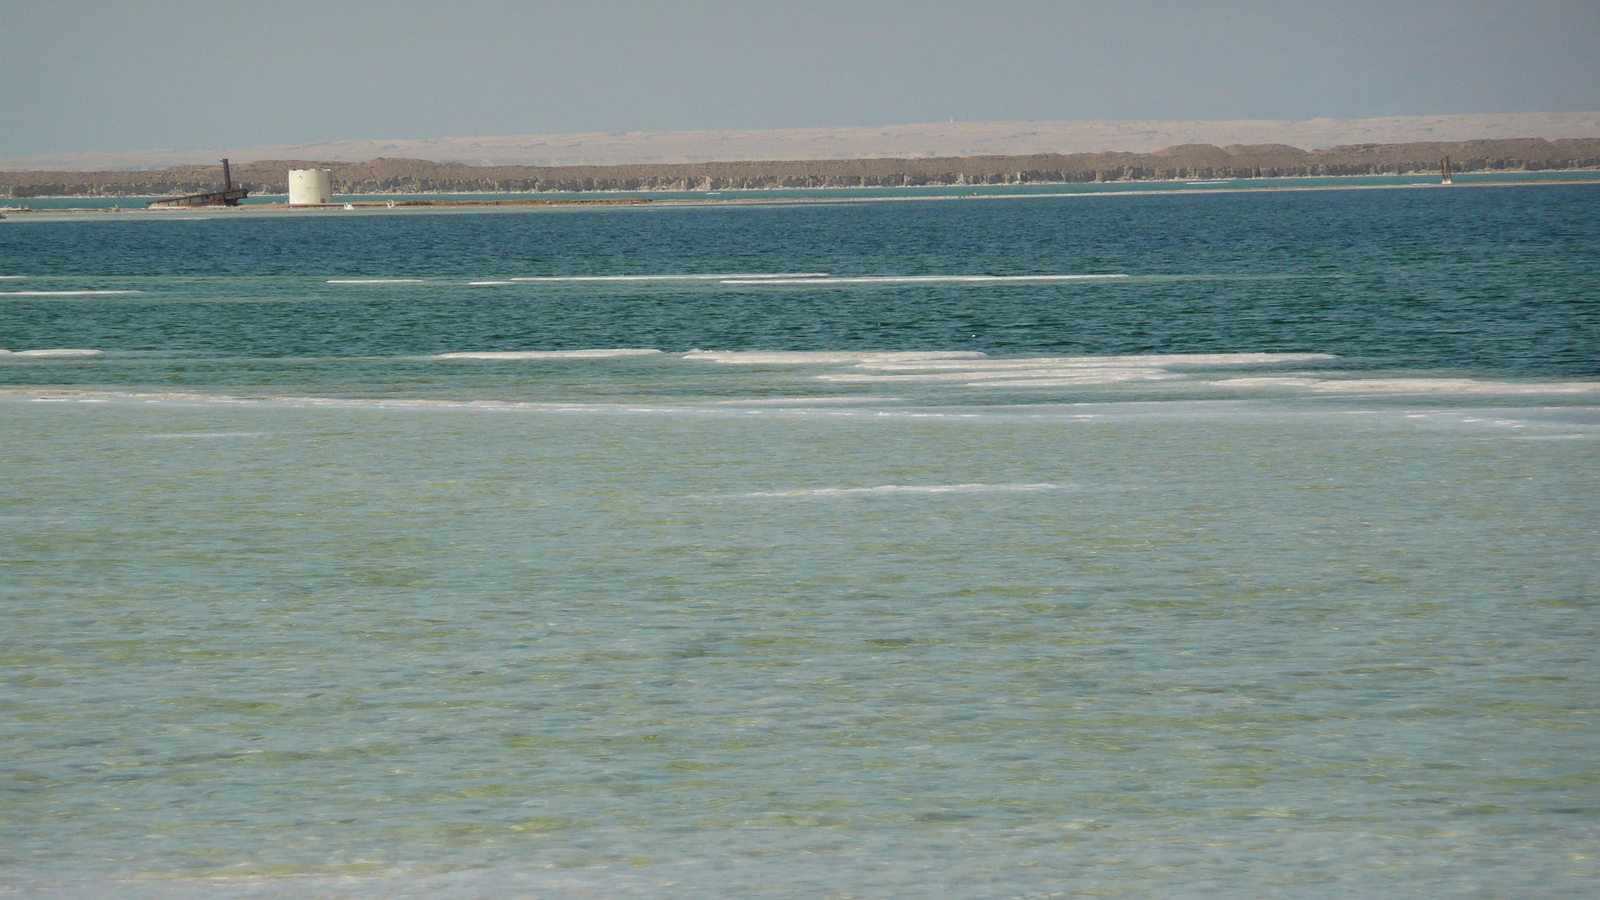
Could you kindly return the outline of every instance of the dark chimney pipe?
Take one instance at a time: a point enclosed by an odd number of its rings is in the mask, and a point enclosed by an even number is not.
[[[223,158],[222,163],[224,182],[223,191],[232,191],[231,175],[228,158]]]

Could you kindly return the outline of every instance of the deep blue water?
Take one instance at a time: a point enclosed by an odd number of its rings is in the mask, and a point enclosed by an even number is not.
[[[1005,354],[1064,354],[1317,351],[1383,365],[1539,376],[1600,375],[1600,217],[1594,215],[1600,184],[1480,189],[1103,197],[484,213],[257,216],[15,222],[0,230],[0,273],[29,277],[0,283],[0,291],[131,290],[119,296],[0,296],[0,348],[56,346],[219,356],[390,356],[466,350],[643,346],[664,349],[953,349]],[[1095,284],[886,285],[872,288],[734,287],[700,284],[528,284],[470,287],[462,282],[531,276],[822,271],[838,275],[1124,273],[1128,282]],[[416,278],[419,284],[333,285],[339,278]]]

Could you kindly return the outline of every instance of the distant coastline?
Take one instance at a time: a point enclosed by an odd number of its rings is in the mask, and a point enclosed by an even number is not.
[[[145,208],[140,198],[72,197],[39,197],[41,201],[101,200],[99,205],[74,206],[54,205],[36,207],[9,205],[0,198],[0,215],[46,217],[109,214],[161,215],[176,213],[186,214],[301,215],[342,210],[400,214],[468,210],[483,212],[510,212],[562,208],[672,207],[690,205],[779,205],[980,200],[991,201],[1055,198],[1123,198],[1156,196],[1434,189],[1441,187],[1435,174],[1430,180],[1372,183],[1372,176],[1330,176],[1310,178],[1250,179],[1198,182],[1181,180],[1155,181],[1108,183],[1101,188],[1071,190],[1072,185],[1039,183],[1038,188],[1060,187],[1059,191],[920,192],[915,188],[885,189],[893,192],[864,196],[836,187],[776,194],[757,189],[651,195],[596,191],[596,196],[555,195],[544,197],[515,192],[461,192],[418,195],[396,194],[346,195],[329,204],[291,206],[282,200],[236,206]],[[1513,177],[1532,173],[1502,172],[1512,178],[1457,181],[1451,190],[1600,184],[1600,168],[1559,170],[1579,174],[1593,172],[1596,178]],[[109,199],[129,199],[132,205],[103,203]]]
[[[288,168],[331,169],[334,191],[341,195],[559,193],[638,191],[720,191],[835,188],[883,188],[1271,178],[1415,174],[1435,171],[1448,155],[1456,172],[1530,172],[1600,168],[1600,138],[1522,139],[1352,145],[1312,151],[1280,144],[1215,146],[1189,143],[1150,153],[1117,152],[999,156],[748,161],[591,166],[482,166],[414,159],[380,158],[358,163],[306,160],[265,160],[234,166],[233,179],[256,194],[285,194]],[[44,171],[0,172],[0,200],[58,197],[142,197],[191,193],[212,189],[221,180],[218,166],[181,166],[161,170],[80,172]]]
[[[526,197],[532,193],[562,194],[561,198],[528,198],[535,203],[559,203],[569,194],[624,195],[616,200],[602,196],[582,200],[588,203],[617,203],[649,191],[632,191],[621,188],[604,188],[592,190],[566,192],[556,191],[540,192],[505,190],[443,190],[423,192],[397,191],[380,191],[336,195],[340,197],[366,197],[383,198],[405,204],[398,198],[443,198],[439,199],[421,199],[410,205],[439,205],[454,197],[468,198],[484,196],[506,198]],[[1387,184],[1365,185],[1308,185],[1252,183],[1269,181],[1266,175],[1258,179],[1249,177],[1203,180],[1192,177],[1129,179],[1095,182],[1031,181],[1024,184],[1043,187],[1085,184],[1206,185],[1214,188],[1203,193],[1216,193],[1220,191],[1319,190],[1340,190],[1364,187],[1383,188],[1413,186]],[[830,185],[814,188],[784,188],[756,187],[701,190],[696,188],[679,192],[704,194],[706,200],[759,199],[764,201],[780,199],[771,197],[749,198],[728,197],[724,195],[765,193],[777,190],[843,191],[861,188],[845,185]],[[156,199],[161,195],[63,194],[59,195],[37,195],[17,200],[91,200],[124,199],[142,202],[149,199]],[[1491,174],[1499,175],[1600,172],[1600,165],[1591,166],[1532,169],[1510,168],[1492,170]],[[1358,179],[1380,177],[1372,173],[1361,174],[1272,176],[1277,181],[1290,180]],[[247,207],[286,204],[288,193],[281,191],[252,191],[251,199],[275,198],[267,203],[248,203]],[[1524,181],[1458,182],[1458,186],[1487,186],[1565,183],[1540,179],[1530,179]],[[1437,176],[1438,171],[1418,170],[1398,175]],[[928,184],[890,187],[908,187],[949,188],[957,185]],[[0,195],[0,210],[15,211],[20,207],[3,205],[9,199]],[[383,205],[384,199],[366,201],[357,200],[355,205]],[[916,195],[898,195],[879,199],[909,199]],[[503,198],[481,202],[503,204],[512,202]],[[1008,196],[1054,196],[1050,194],[1028,193]],[[700,198],[671,197],[660,199],[675,201]],[[345,201],[339,200],[322,206],[334,207],[342,205]],[[180,208],[194,211],[194,207]],[[460,203],[479,202],[464,200]],[[1183,191],[1161,191],[1167,193]]]

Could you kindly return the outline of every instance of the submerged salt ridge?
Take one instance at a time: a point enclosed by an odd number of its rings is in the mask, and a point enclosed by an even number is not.
[[[869,487],[834,487],[799,489],[773,492],[751,492],[743,495],[752,498],[774,499],[793,498],[862,497],[917,495],[1011,493],[1059,490],[1064,486],[1052,483],[1006,484],[967,483],[939,485],[884,485]]]
[[[824,351],[724,351],[695,349],[683,355],[684,359],[709,361],[728,364],[761,365],[794,365],[907,361],[924,361],[954,359],[982,359],[988,355],[980,351]]]
[[[981,351],[708,350],[668,353],[656,348],[590,348],[570,350],[500,350],[460,351],[387,361],[364,359],[216,361],[211,364],[240,369],[266,365],[279,372],[431,361],[466,364],[452,373],[458,381],[429,380],[427,402],[452,401],[511,405],[595,401],[630,394],[647,403],[666,390],[677,404],[733,393],[749,400],[772,400],[764,394],[776,388],[805,391],[818,403],[880,402],[890,390],[896,399],[919,404],[1072,401],[1127,401],[1131,390],[1142,391],[1144,399],[1202,399],[1208,397],[1308,397],[1337,394],[1379,396],[1444,395],[1580,397],[1600,394],[1600,380],[1474,379],[1439,373],[1399,373],[1348,368],[1334,353],[1223,353],[1029,357],[993,356]],[[104,364],[125,365],[135,361],[184,363],[183,358],[107,354],[99,349],[52,349],[0,350],[0,360],[43,366],[104,358]],[[322,385],[308,383],[303,394],[265,393],[270,399],[312,402]],[[561,380],[554,396],[548,379],[558,372],[539,364],[559,365]],[[399,400],[407,394],[404,388],[385,391]],[[323,399],[337,399],[341,391],[323,391]],[[173,393],[203,398],[205,390]],[[1226,370],[1242,368],[1252,373],[1232,376]],[[806,395],[779,401],[804,404]],[[212,390],[227,400],[247,398]],[[472,375],[491,372],[491,381]],[[820,391],[845,390],[834,397]],[[921,392],[902,397],[912,387]]]

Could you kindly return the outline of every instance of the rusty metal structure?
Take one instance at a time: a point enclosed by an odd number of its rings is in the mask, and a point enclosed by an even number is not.
[[[229,206],[237,206],[240,200],[248,196],[249,190],[241,187],[235,188],[232,182],[229,161],[225,157],[222,161],[223,179],[223,188],[219,191],[213,191],[148,201],[146,206],[150,208],[167,207],[185,207],[222,205]]]

